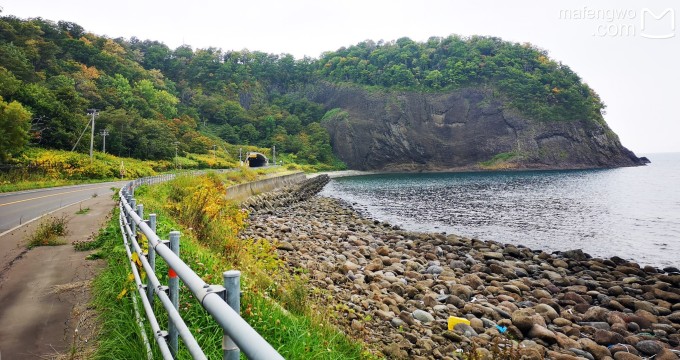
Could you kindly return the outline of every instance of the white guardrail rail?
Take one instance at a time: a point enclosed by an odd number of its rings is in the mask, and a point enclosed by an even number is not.
[[[200,304],[223,329],[222,349],[224,360],[238,360],[242,351],[249,359],[275,360],[284,358],[240,316],[240,271],[232,270],[223,273],[224,285],[208,285],[185,263],[179,258],[179,231],[172,231],[169,235],[169,240],[162,240],[156,233],[156,214],[150,214],[148,220],[143,219],[143,205],[137,204],[134,195],[135,188],[141,185],[158,183],[174,179],[177,174],[166,174],[157,176],[142,178],[127,183],[120,191],[120,215],[119,222],[128,258],[134,277],[136,288],[156,343],[164,359],[174,359],[177,353],[179,336],[194,359],[208,359],[178,312],[179,280],[183,282]],[[133,292],[132,297],[135,315],[146,349],[148,359],[153,359],[153,354],[138,307],[137,297]],[[162,285],[155,273],[155,256],[159,256],[167,263],[170,275],[167,287]],[[168,331],[163,331],[153,311],[154,296],[157,296],[168,315]],[[148,239],[148,253],[144,253],[139,244],[136,235],[139,230]],[[147,278],[147,284],[142,283],[136,260],[140,261]]]

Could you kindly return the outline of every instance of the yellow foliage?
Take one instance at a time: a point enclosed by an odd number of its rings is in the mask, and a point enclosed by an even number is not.
[[[99,72],[94,66],[90,67],[87,66],[83,64],[80,64],[81,71],[82,73],[87,79],[92,80],[98,79],[100,77],[100,73]]]
[[[103,47],[103,52],[116,56],[121,57],[123,57],[126,53],[125,49],[120,45],[114,41],[110,39],[107,39]]]
[[[42,169],[46,178],[51,179],[70,179],[74,180],[85,179],[104,179],[120,177],[121,161],[125,167],[125,177],[134,178],[155,175],[157,170],[165,170],[162,162],[154,163],[128,158],[119,158],[109,154],[96,153],[92,162],[88,155],[74,152],[31,148],[24,152],[21,158],[16,159],[17,164],[34,168]]]
[[[79,39],[79,40],[86,44],[86,45],[90,45],[91,47],[92,43],[87,37],[83,36]]]

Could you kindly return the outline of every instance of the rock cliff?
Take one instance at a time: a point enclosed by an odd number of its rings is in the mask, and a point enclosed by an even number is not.
[[[508,106],[502,98],[495,95],[491,89],[471,88],[445,93],[430,93],[369,90],[356,86],[321,83],[308,90],[307,96],[333,110],[328,113],[323,124],[329,131],[334,152],[352,169],[367,170],[421,171],[493,169],[565,169],[618,167],[640,165],[644,162],[623,146],[604,121],[583,120],[561,121],[537,121],[529,119]]]

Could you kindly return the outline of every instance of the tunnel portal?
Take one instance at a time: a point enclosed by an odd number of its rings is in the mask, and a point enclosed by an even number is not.
[[[250,167],[263,167],[268,165],[268,159],[264,154],[256,152],[249,152],[247,156],[247,160],[249,168]]]

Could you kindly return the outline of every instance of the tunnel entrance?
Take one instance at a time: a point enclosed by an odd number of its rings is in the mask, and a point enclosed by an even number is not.
[[[247,160],[249,168],[250,167],[262,167],[268,165],[268,158],[264,155],[261,153],[253,152],[249,152],[247,156]]]

